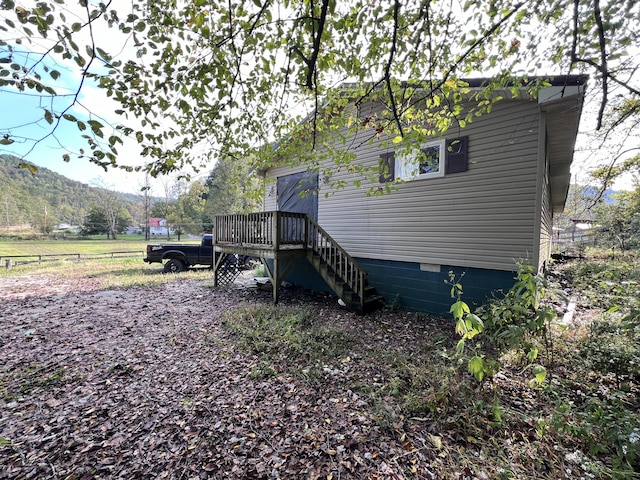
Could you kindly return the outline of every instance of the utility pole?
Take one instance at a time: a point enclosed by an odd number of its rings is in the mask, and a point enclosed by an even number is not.
[[[8,195],[5,195],[5,207],[6,225],[6,230],[9,231],[9,208]]]
[[[44,213],[43,232],[43,236],[46,236],[47,226],[47,207],[45,204],[44,209]]]
[[[145,240],[149,241],[149,236],[150,236],[149,232],[150,226],[149,220],[150,212],[150,207],[149,192],[147,187],[144,192],[144,200],[145,222]]]

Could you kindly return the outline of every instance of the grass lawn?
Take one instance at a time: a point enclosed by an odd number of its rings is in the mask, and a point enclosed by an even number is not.
[[[157,274],[163,270],[161,264],[147,264],[143,262],[147,244],[168,243],[189,243],[198,244],[198,240],[186,240],[166,242],[166,238],[155,237],[148,241],[139,235],[134,236],[122,235],[116,240],[107,240],[103,238],[77,239],[65,239],[9,240],[0,238],[0,277],[34,273],[44,273],[49,272],[59,275],[70,277],[82,276],[92,272],[104,278],[104,283],[106,287],[164,283],[169,279]],[[193,271],[189,275],[205,275],[211,272]],[[12,268],[5,268],[10,259]]]
[[[77,239],[62,239],[54,240],[50,239],[40,240],[7,240],[0,238],[0,256],[31,255],[79,254],[84,255],[104,254],[114,252],[139,252],[142,257],[147,244],[168,243],[189,243],[198,244],[199,240],[183,240],[179,242],[175,239],[168,241],[163,237],[155,237],[147,241],[141,235],[127,236],[123,235],[116,240],[107,240],[103,238]]]

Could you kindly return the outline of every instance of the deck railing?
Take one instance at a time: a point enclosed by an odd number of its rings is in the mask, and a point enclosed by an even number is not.
[[[276,249],[283,245],[304,245],[306,236],[306,214],[275,211],[257,213],[216,216],[214,238],[216,244],[236,244],[246,246],[268,246]]]

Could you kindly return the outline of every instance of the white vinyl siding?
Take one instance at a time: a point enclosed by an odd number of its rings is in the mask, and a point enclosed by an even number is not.
[[[468,135],[468,171],[423,180],[417,179],[398,185],[397,191],[381,196],[367,196],[368,184],[359,189],[351,185],[324,198],[324,190],[327,186],[320,182],[318,222],[353,257],[514,271],[518,260],[525,259],[533,263],[537,258],[535,235],[539,140],[539,113],[537,103],[528,101],[501,101],[494,106],[492,113],[475,119],[463,129],[447,134],[447,139]],[[383,150],[376,144],[363,143],[358,152],[358,161],[370,165],[378,165],[381,154],[392,150]],[[273,168],[267,175],[274,177],[295,172],[286,168]],[[275,209],[275,197],[266,196],[265,209]],[[352,180],[349,174],[342,171],[334,179]]]
[[[537,270],[540,271],[545,267],[546,261],[550,258],[552,245],[553,231],[553,216],[549,178],[549,165],[546,148],[543,154],[544,160],[541,178],[541,197],[540,220],[539,246]]]

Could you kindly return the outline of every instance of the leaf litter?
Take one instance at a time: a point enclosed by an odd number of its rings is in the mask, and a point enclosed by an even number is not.
[[[462,433],[454,417],[448,420],[452,430],[442,431],[443,422],[435,423],[438,408],[409,417],[399,412],[389,377],[366,353],[375,349],[388,354],[387,361],[411,357],[414,348],[455,342],[449,322],[387,309],[361,318],[339,307],[332,297],[289,288],[283,292],[282,304],[312,307],[315,319],[353,333],[353,352],[322,368],[322,380],[307,379],[275,364],[269,375],[255,375],[260,356],[237,349],[224,322],[229,311],[250,305],[269,305],[269,293],[243,285],[225,289],[212,289],[210,281],[178,279],[160,286],[101,290],[98,281],[35,275],[0,279],[0,351],[3,361],[0,376],[0,478],[23,479],[57,478],[82,480],[121,478],[219,479],[228,478],[392,479],[487,478],[494,462],[471,430]],[[496,449],[515,470],[528,471],[538,478],[550,478],[525,463],[533,449],[531,440],[497,431]],[[442,397],[444,413],[453,399]]]

